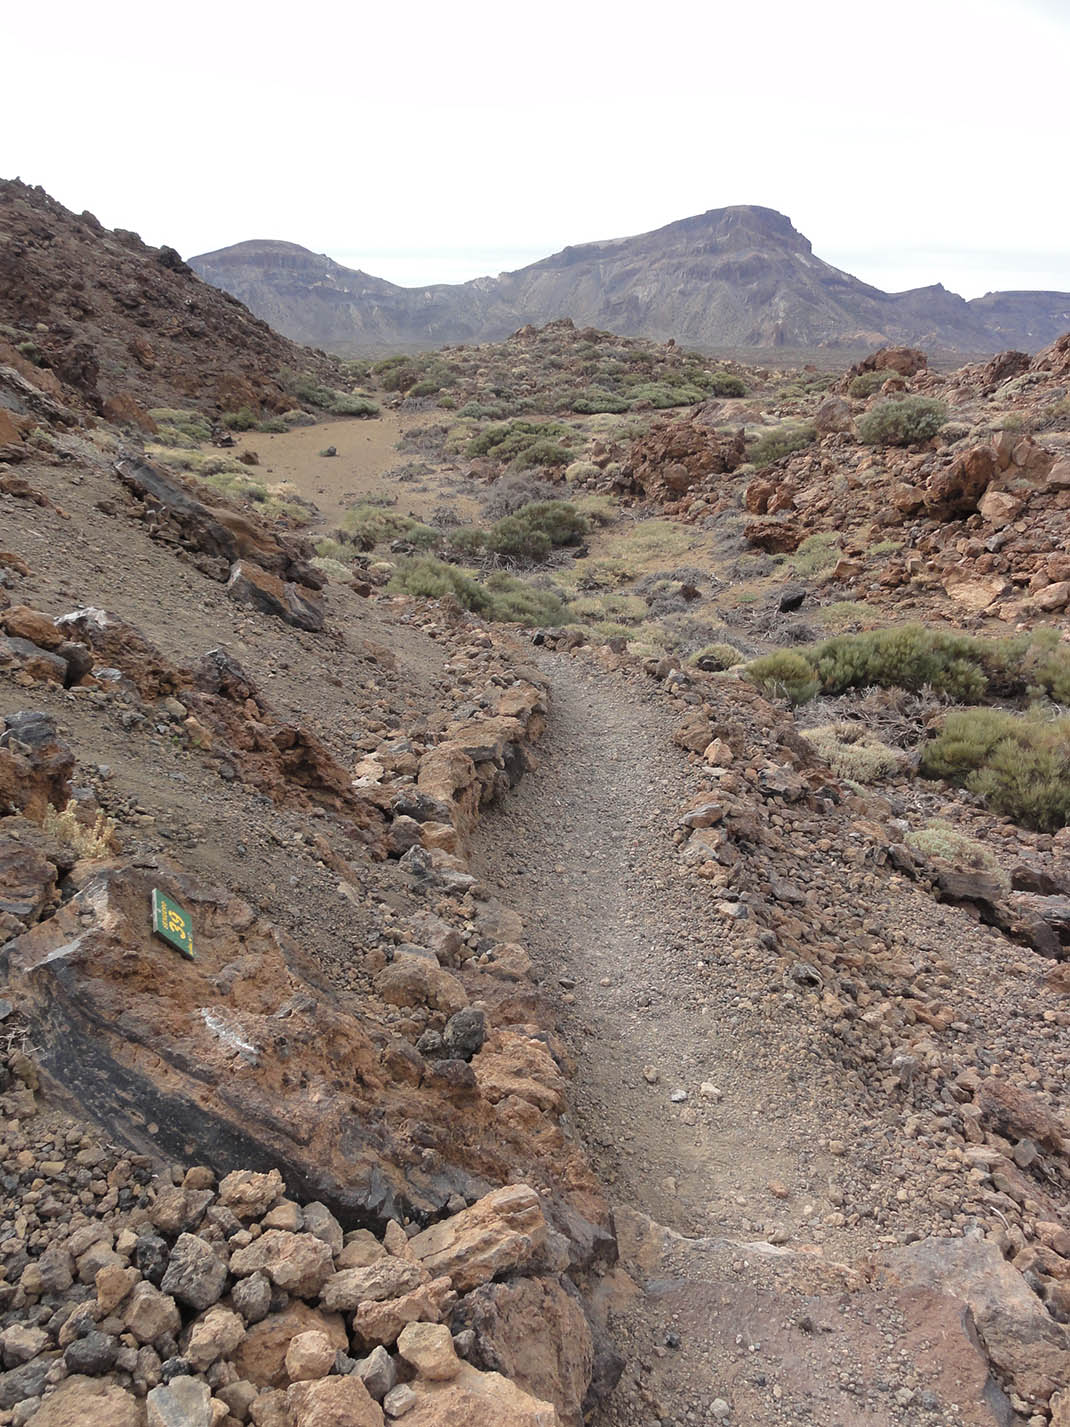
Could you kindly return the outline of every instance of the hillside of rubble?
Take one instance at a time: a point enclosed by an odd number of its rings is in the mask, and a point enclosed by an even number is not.
[[[1070,1123],[1065,1102],[1070,944],[1070,567],[1070,341],[952,371],[910,348],[885,348],[847,370],[751,366],[561,321],[491,344],[347,363],[292,347],[217,293],[184,335],[162,312],[212,290],[128,236],[105,234],[19,184],[2,195],[10,281],[0,292],[0,1194],[0,1427],[384,1427],[779,1424],[1065,1427],[1070,1420]],[[85,322],[73,322],[74,254],[92,255]],[[138,327],[160,361],[129,360]],[[53,294],[35,316],[18,294]]]

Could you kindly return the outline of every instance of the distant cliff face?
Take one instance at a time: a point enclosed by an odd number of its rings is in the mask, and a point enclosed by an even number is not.
[[[822,261],[784,215],[765,207],[737,206],[707,212],[639,236],[569,247],[521,270],[459,284],[404,289],[286,242],[251,241],[189,260],[206,280],[232,293],[282,333],[310,345],[347,353],[502,338],[521,325],[568,315],[579,324],[707,348],[851,348],[899,342],[978,354],[1012,346],[1035,351],[1070,326],[1070,293],[997,293],[969,302],[939,286],[888,295]]]

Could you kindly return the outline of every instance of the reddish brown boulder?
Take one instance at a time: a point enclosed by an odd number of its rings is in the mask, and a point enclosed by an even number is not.
[[[769,518],[749,522],[745,527],[743,534],[748,543],[769,553],[790,553],[795,551],[803,538],[803,532],[792,524]]]
[[[926,355],[922,350],[906,347],[888,347],[880,348],[850,369],[847,379],[871,371],[890,371],[904,377],[910,377],[927,368],[928,364]]]
[[[112,395],[105,400],[102,414],[109,420],[121,425],[133,426],[148,434],[156,434],[158,430],[157,423],[134,397],[126,392],[120,392]]]
[[[729,434],[713,430],[692,419],[659,423],[633,444],[624,468],[636,489],[653,499],[675,499],[712,475],[731,472],[745,460],[745,444],[742,430]]]
[[[0,614],[0,623],[7,634],[29,641],[42,649],[54,651],[66,640],[67,634],[56,626],[51,618],[25,605],[14,605]]]
[[[955,458],[949,465],[933,473],[927,482],[924,501],[927,511],[938,519],[949,520],[970,514],[977,509],[979,501],[998,472],[997,457],[991,445],[977,446]]]

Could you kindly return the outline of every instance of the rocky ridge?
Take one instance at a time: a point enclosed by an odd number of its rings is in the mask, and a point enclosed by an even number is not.
[[[1009,344],[1034,350],[1052,339],[1070,323],[1070,295],[1063,293],[994,293],[969,302],[939,286],[887,295],[820,260],[786,217],[770,209],[742,204],[697,215],[635,237],[572,246],[520,270],[453,285],[444,284],[408,289],[348,268],[291,243],[256,240],[190,258],[191,266],[210,282],[234,294],[265,320],[296,340],[346,354],[418,349],[447,343],[501,340],[519,326],[569,316],[578,323],[661,340],[671,338],[707,349],[767,349],[864,348],[898,340],[958,352],[991,352]]]

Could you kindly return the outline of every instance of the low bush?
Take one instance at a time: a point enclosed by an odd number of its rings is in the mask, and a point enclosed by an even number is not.
[[[797,575],[804,577],[811,577],[835,566],[842,555],[837,532],[818,532],[803,540],[792,555],[790,563]]]
[[[374,401],[362,395],[337,392],[332,394],[327,408],[332,414],[354,416],[367,419],[380,416],[380,408]]]
[[[441,598],[452,595],[465,609],[496,621],[538,625],[555,625],[564,622],[565,607],[555,592],[535,587],[499,571],[489,577],[485,585],[457,567],[429,557],[406,560],[399,566],[389,584],[391,590],[421,598]]]
[[[930,440],[948,419],[948,410],[946,404],[936,399],[922,396],[907,396],[901,399],[879,402],[863,414],[856,423],[859,439],[867,444],[907,446]]]
[[[921,770],[927,776],[947,779],[984,798],[989,807],[1027,827],[1053,833],[1070,822],[1070,717],[1047,719],[1037,712],[1023,716],[987,707],[949,712],[937,736],[922,751]]]
[[[163,446],[182,449],[196,449],[198,445],[209,440],[211,436],[210,422],[199,412],[165,408],[153,408],[149,414],[159,427],[154,442]]]
[[[496,523],[487,534],[487,547],[500,556],[537,563],[546,559],[552,549],[579,543],[587,531],[587,522],[570,503],[552,500],[531,503]]]
[[[252,430],[257,427],[259,419],[258,414],[250,406],[244,406],[235,411],[224,412],[221,417],[222,423],[228,430],[242,432]]]
[[[724,671],[735,667],[745,662],[745,656],[732,645],[725,643],[712,643],[702,647],[691,656],[690,663],[707,671]]]
[[[962,702],[978,702],[984,699],[1046,696],[1059,704],[1070,703],[1070,646],[1060,641],[1057,632],[1046,629],[1002,639],[989,639],[913,624],[834,636],[800,652],[776,651],[764,660],[788,657],[806,662],[816,692],[838,695],[849,689],[875,686],[916,691],[926,688]],[[752,662],[749,671],[758,683],[763,681],[763,658]],[[808,682],[800,677],[796,682],[800,689]]]
[[[885,381],[895,374],[885,369],[862,372],[854,377],[848,386],[848,394],[852,397],[858,399],[865,399],[871,396],[882,387]]]
[[[794,705],[805,703],[819,692],[820,684],[811,665],[803,655],[795,651],[779,650],[752,661],[747,667],[747,677],[768,696],[786,698]]]
[[[757,467],[767,466],[813,443],[816,439],[816,430],[812,425],[780,427],[765,434],[757,440],[748,454],[748,459]]]
[[[528,625],[558,625],[564,622],[566,615],[564,604],[554,592],[524,582],[497,570],[488,577],[486,587],[492,597],[491,618],[501,622],[513,622]]]
[[[361,502],[349,508],[342,517],[341,526],[353,539],[358,549],[367,551],[388,540],[413,537],[415,532],[430,529],[421,525],[413,518],[399,512],[395,509],[367,502]],[[430,531],[431,543],[437,540],[437,533]]]
[[[745,396],[747,391],[746,385],[740,377],[728,372],[719,371],[707,374],[702,384],[711,395],[724,398],[736,398]]]
[[[632,409],[652,408],[657,409],[667,409],[699,403],[705,399],[706,394],[699,386],[687,385],[678,386],[665,382],[649,382],[645,381],[628,389],[629,404]]]
[[[482,505],[483,518],[491,522],[516,513],[525,506],[534,502],[554,499],[554,486],[531,475],[518,473],[505,475],[492,486]]]
[[[938,858],[961,870],[978,869],[996,874],[1006,891],[1010,891],[1010,878],[1002,870],[993,853],[981,843],[941,820],[929,820],[925,827],[908,830],[904,839],[906,844],[929,858]]]
[[[880,741],[862,725],[840,722],[803,730],[803,735],[838,776],[862,784],[885,778],[902,770],[906,762],[905,754]]]
[[[476,580],[453,565],[428,557],[405,560],[398,567],[389,583],[390,590],[420,598],[442,598],[448,595],[455,597],[466,610],[484,615],[490,611],[492,600],[486,589]]]
[[[447,550],[453,557],[463,562],[477,560],[485,554],[487,546],[487,533],[474,527],[462,527],[449,532],[446,541]]]
[[[575,395],[570,402],[571,411],[581,414],[610,413],[617,414],[622,413],[630,409],[628,400],[616,394],[597,387],[590,387]]]
[[[599,622],[611,622],[624,626],[631,626],[644,620],[648,614],[647,604],[641,597],[621,593],[586,594],[571,601],[569,605],[569,613],[572,619]]]
[[[573,457],[569,447],[576,441],[576,434],[568,427],[556,422],[539,423],[522,420],[490,426],[469,440],[465,449],[469,458],[487,456],[518,471],[539,466],[566,466]]]
[[[354,551],[354,546],[325,536],[315,541],[314,547],[318,557],[342,563],[348,563],[352,558]]]

